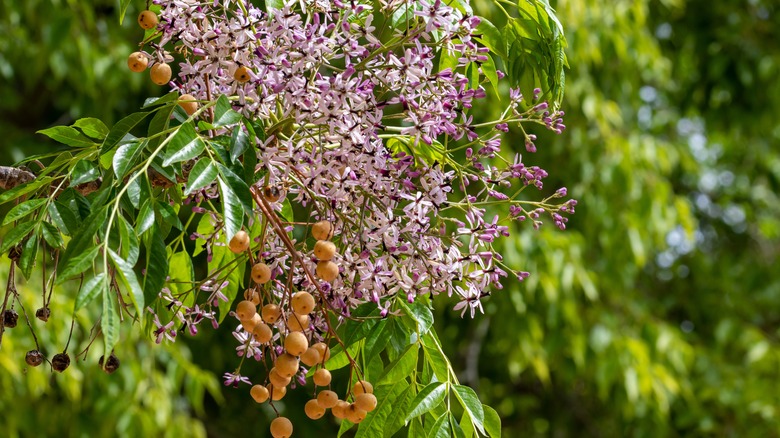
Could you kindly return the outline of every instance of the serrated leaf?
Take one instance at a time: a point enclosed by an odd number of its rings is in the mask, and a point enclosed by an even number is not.
[[[107,249],[109,254],[120,278],[125,285],[135,306],[138,316],[142,313],[145,303],[143,291],[138,281],[132,265],[118,254],[108,248]]]
[[[105,124],[101,120],[94,118],[83,118],[76,121],[72,126],[73,126],[79,129],[87,136],[93,139],[101,141],[105,138],[109,131]]]
[[[484,422],[485,417],[482,405],[473,389],[467,386],[461,385],[454,385],[453,387],[456,397],[469,415],[473,424],[480,432],[485,433]]]
[[[222,127],[238,123],[242,118],[241,114],[232,109],[232,107],[226,95],[222,94],[218,99],[214,109],[214,120],[212,125],[216,127]]]
[[[89,304],[103,292],[108,289],[108,284],[106,281],[106,274],[102,272],[97,274],[86,282],[77,295],[74,306],[74,312],[75,312]]]
[[[63,267],[59,273],[55,284],[60,284],[77,275],[82,273],[91,267],[98,254],[99,246],[95,246],[86,252],[82,252],[68,259],[67,263]]]
[[[406,416],[404,421],[407,422],[417,417],[430,411],[444,400],[447,388],[447,384],[443,382],[434,382],[422,389],[413,400],[410,405],[409,413]]]
[[[198,157],[205,150],[205,144],[194,129],[194,125],[191,121],[184,124],[175,132],[174,136],[166,148],[167,158],[166,157],[161,166],[166,167],[174,163],[185,161]]]
[[[125,136],[127,134],[147,117],[151,112],[136,112],[125,117],[118,122],[112,127],[103,143],[100,151],[101,155],[107,152],[116,146]]]
[[[128,171],[134,166],[141,152],[147,145],[147,139],[142,140],[136,141],[119,146],[112,158],[112,163],[115,174],[118,179],[123,179]]]
[[[4,237],[3,240],[2,245],[0,245],[0,253],[5,253],[12,247],[17,244],[28,234],[32,231],[36,223],[34,222],[23,222],[12,228]]]
[[[105,354],[110,354],[119,339],[119,319],[113,297],[108,288],[103,288],[103,312],[101,318],[101,330],[103,334]]]
[[[407,347],[405,351],[385,368],[383,375],[378,379],[377,384],[381,385],[399,379],[407,377],[416,366],[418,359],[418,344],[412,344]]]
[[[19,204],[13,207],[8,213],[3,220],[2,225],[6,225],[12,222],[20,219],[40,209],[47,201],[47,199],[34,199]]]
[[[397,302],[403,310],[404,314],[411,318],[416,324],[415,330],[422,336],[428,332],[434,322],[434,318],[431,310],[426,304],[418,302],[411,303],[407,303],[399,299]]]
[[[223,209],[223,218],[226,237],[228,241],[242,228],[243,224],[244,210],[239,199],[230,186],[218,176],[221,198]]]
[[[501,420],[497,412],[491,407],[483,404],[483,408],[485,416],[484,424],[486,433],[488,437],[493,438],[501,438]]]
[[[192,169],[188,177],[187,188],[184,195],[188,195],[209,185],[215,180],[218,174],[217,168],[213,163],[210,158],[204,157],[197,162]]]
[[[83,148],[91,147],[97,144],[74,128],[67,126],[56,126],[54,127],[37,131],[37,133],[45,135],[58,142],[69,146]]]

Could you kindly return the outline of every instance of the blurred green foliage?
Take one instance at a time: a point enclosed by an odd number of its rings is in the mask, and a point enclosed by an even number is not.
[[[780,199],[780,125],[775,120],[780,111],[780,6],[770,0],[560,0],[551,2],[565,30],[569,68],[563,105],[568,129],[559,137],[539,132],[539,152],[523,158],[550,171],[545,194],[564,184],[580,203],[566,230],[518,228],[517,239],[503,251],[508,264],[533,272],[524,283],[510,283],[487,302],[484,317],[462,321],[443,298],[436,314],[440,336],[463,382],[472,386],[502,417],[505,436],[780,436],[780,344]],[[43,435],[68,429],[75,435],[154,435],[187,433],[226,436],[242,433],[247,420],[263,430],[270,412],[259,416],[245,391],[225,391],[225,404],[207,395],[203,412],[197,412],[205,389],[216,383],[191,364],[219,373],[226,370],[234,353],[228,327],[167,348],[132,342],[131,333],[123,333],[122,369],[111,377],[101,373],[91,351],[86,362],[75,362],[65,374],[52,377],[42,369],[24,371],[22,355],[32,344],[22,324],[4,337],[1,356],[0,430],[24,437],[36,428],[49,427]],[[141,34],[131,19],[119,26],[115,0],[25,1],[0,0],[0,33],[0,165],[54,147],[33,132],[83,116],[99,117],[109,123],[137,108],[146,96],[163,93],[124,68],[125,58]],[[66,319],[52,317],[40,342],[50,348],[63,348],[68,330]],[[473,0],[474,10],[500,25],[503,14],[492,1]],[[74,343],[83,349],[91,326],[86,315],[78,320]],[[303,437],[322,430],[325,424],[302,421]],[[23,289],[28,310],[38,307],[33,287]],[[285,401],[292,407],[302,406],[306,395],[293,392]],[[522,134],[512,131],[505,144],[522,149]],[[73,305],[68,297],[57,294],[63,313]],[[500,107],[487,101],[475,114]],[[134,17],[141,3],[133,2],[127,16]],[[182,375],[204,377],[196,385]]]

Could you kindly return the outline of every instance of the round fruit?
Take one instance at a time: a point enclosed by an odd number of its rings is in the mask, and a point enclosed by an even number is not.
[[[138,19],[138,23],[142,28],[147,30],[156,27],[159,21],[157,15],[147,9],[139,14]]]
[[[248,319],[241,320],[241,323],[245,331],[249,333],[252,333],[254,329],[257,325],[262,323],[262,319],[259,313],[255,313],[252,318]]]
[[[281,310],[278,305],[274,304],[266,304],[262,309],[262,314],[263,320],[270,324],[274,324],[281,316]]]
[[[354,385],[352,393],[356,396],[366,393],[371,394],[373,393],[373,388],[372,384],[366,381],[359,381]]]
[[[319,221],[312,226],[312,235],[315,239],[320,240],[328,240],[333,237],[333,225],[328,221]]]
[[[261,323],[256,325],[253,329],[252,333],[256,341],[263,344],[269,342],[273,335],[272,329],[266,324]]]
[[[261,385],[253,385],[250,391],[250,394],[254,400],[258,403],[263,403],[268,400],[269,396],[269,390],[265,387]]]
[[[336,252],[336,247],[334,243],[326,240],[319,240],[315,245],[313,251],[314,255],[318,260],[322,261],[326,261],[331,260],[334,256]]]
[[[341,419],[345,419],[347,414],[347,409],[349,408],[350,404],[342,400],[338,400],[335,406],[332,407],[332,414],[337,418]]]
[[[275,363],[275,367],[280,376],[287,377],[291,377],[297,373],[299,369],[299,362],[296,357],[286,353],[284,353],[277,357]]]
[[[135,52],[130,54],[128,58],[127,63],[129,69],[134,72],[142,72],[147,69],[148,63],[148,59],[146,55],[141,52]]]
[[[253,280],[258,284],[264,284],[271,280],[271,270],[269,266],[264,263],[257,263],[252,267],[251,274]]]
[[[285,387],[291,383],[291,377],[285,377],[280,375],[276,367],[275,367],[270,370],[268,377],[270,381],[275,388]]]
[[[320,392],[317,397],[317,401],[321,407],[326,409],[331,408],[336,405],[339,400],[337,394],[333,391],[329,390],[325,390]]]
[[[268,391],[271,395],[271,399],[274,401],[280,400],[286,395],[287,389],[286,387],[275,387],[273,384],[269,383],[266,387]]]
[[[346,410],[346,418],[350,421],[357,424],[361,422],[365,419],[366,415],[366,411],[359,409],[355,404],[351,404]]]
[[[288,328],[292,331],[303,331],[308,328],[310,323],[310,319],[308,315],[299,315],[292,311],[287,318],[287,324]]]
[[[321,406],[319,404],[318,400],[314,399],[308,401],[305,405],[304,410],[307,416],[311,419],[316,420],[322,417],[325,413],[325,409]]]
[[[38,309],[37,309],[35,314],[38,319],[44,322],[47,322],[51,314],[51,312],[49,308],[40,308]]]
[[[285,338],[284,345],[286,352],[294,356],[299,356],[306,352],[308,348],[308,340],[305,335],[301,332],[292,332]]]
[[[57,353],[53,358],[51,363],[54,370],[61,373],[69,367],[70,363],[70,359],[68,353]]]
[[[108,374],[112,374],[120,367],[120,362],[117,356],[113,353],[111,353],[107,361],[104,366],[104,355],[99,360],[99,366]]]
[[[247,289],[244,294],[245,301],[246,300],[248,300],[253,302],[256,306],[260,304],[261,302],[261,297],[259,293],[253,289]]]
[[[310,347],[300,356],[300,361],[309,367],[311,367],[321,362],[322,357],[319,351],[316,348]]]
[[[363,393],[355,397],[355,405],[359,408],[364,411],[369,412],[373,411],[376,407],[377,403],[377,399],[373,394],[369,393]]]
[[[17,326],[18,322],[18,313],[12,309],[8,309],[3,312],[2,318],[2,322],[5,328],[13,328]]]
[[[293,431],[293,427],[292,422],[288,419],[284,417],[276,417],[271,423],[270,429],[271,433],[274,438],[288,438],[292,435]]]
[[[301,315],[305,315],[310,313],[314,308],[316,304],[314,297],[309,293],[304,291],[300,291],[292,295],[291,305],[294,312]]]
[[[320,386],[328,386],[331,382],[331,373],[327,369],[321,368],[314,373],[313,378],[315,385]]]
[[[282,192],[275,186],[265,186],[262,191],[263,196],[265,200],[271,203],[277,202],[282,196]]]
[[[193,115],[198,109],[198,104],[195,100],[195,97],[189,94],[185,94],[179,97],[178,104],[188,115]]]
[[[248,82],[251,78],[249,71],[246,67],[242,66],[238,68],[234,74],[234,79],[238,82],[243,84],[244,83]]]
[[[339,271],[338,265],[331,261],[320,261],[317,263],[316,272],[317,276],[321,279],[328,282],[332,282],[338,275]]]
[[[170,80],[172,76],[172,72],[171,68],[168,64],[162,63],[158,63],[151,67],[150,74],[151,78],[154,83],[158,85],[163,85],[167,84]]]
[[[26,353],[25,361],[29,366],[36,367],[40,365],[44,361],[44,357],[40,351],[36,350],[32,350]]]
[[[240,320],[249,320],[253,318],[256,313],[256,306],[251,301],[246,300],[239,302],[236,308],[236,314]]]
[[[312,347],[316,349],[320,353],[320,357],[323,361],[327,361],[330,357],[330,352],[329,348],[325,343],[321,342],[314,344]]]
[[[231,239],[228,246],[231,251],[236,254],[240,254],[248,249],[250,244],[250,239],[248,234],[244,230],[240,230]]]

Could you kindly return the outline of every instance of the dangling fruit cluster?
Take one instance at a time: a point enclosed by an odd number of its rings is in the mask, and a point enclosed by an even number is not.
[[[153,62],[150,72],[150,77],[153,83],[160,85],[165,85],[172,79],[172,69],[166,62],[158,60]],[[152,60],[152,57],[141,51],[130,53],[127,62],[128,67],[131,71],[140,73],[146,70]],[[159,23],[158,17],[153,11],[145,10],[140,13],[137,20],[140,27],[145,30],[155,29]],[[195,110],[190,111],[184,104],[180,104],[190,116]],[[189,95],[184,95],[181,100],[195,100]],[[196,110],[198,105],[193,102]],[[165,58],[169,58],[166,54]]]

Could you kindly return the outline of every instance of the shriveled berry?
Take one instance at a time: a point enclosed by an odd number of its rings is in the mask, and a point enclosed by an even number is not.
[[[329,390],[325,390],[320,392],[317,397],[317,401],[321,407],[326,409],[331,408],[336,405],[339,400],[337,394],[333,391]]]
[[[372,384],[366,381],[359,381],[355,383],[352,393],[356,396],[366,393],[371,394],[373,393],[373,388]]]
[[[328,346],[324,343],[320,342],[315,344],[312,347],[318,350],[323,361],[327,361],[330,357],[330,350]]]
[[[275,367],[280,375],[284,377],[291,377],[298,372],[299,368],[299,361],[296,357],[291,355],[287,353],[285,353],[278,356],[275,362]]]
[[[319,221],[312,226],[312,235],[315,239],[320,240],[330,240],[333,236],[333,225],[328,221]]]
[[[307,315],[301,315],[291,312],[287,318],[287,325],[290,331],[304,331],[309,327],[310,323],[310,317]]]
[[[293,426],[291,421],[285,417],[276,417],[271,423],[270,429],[271,433],[274,438],[288,438],[292,435],[293,431]]]
[[[40,365],[44,360],[44,356],[40,351],[36,350],[32,350],[27,352],[25,357],[25,361],[29,366],[36,367]]]
[[[305,291],[301,291],[293,294],[291,302],[291,306],[293,310],[296,314],[305,315],[311,313],[314,308],[316,304],[314,297],[309,293]]]
[[[286,395],[287,389],[286,387],[277,387],[270,383],[266,387],[271,397],[272,401],[277,401],[282,399]]]
[[[13,328],[17,326],[18,322],[18,313],[11,309],[6,309],[3,314],[2,321],[3,325],[7,328]]]
[[[354,404],[359,408],[364,411],[369,412],[373,411],[376,407],[377,403],[377,399],[373,394],[369,393],[364,393],[356,396]]]
[[[265,200],[271,203],[277,202],[282,196],[282,191],[278,187],[274,186],[265,186],[262,191],[263,196]]]
[[[68,353],[57,353],[52,359],[52,368],[56,371],[61,373],[69,367],[70,363],[70,359]]]
[[[254,329],[258,324],[262,324],[262,319],[259,313],[255,313],[252,318],[248,319],[242,320],[241,321],[242,326],[247,333],[252,333]]]
[[[159,21],[157,15],[151,11],[145,10],[140,13],[138,17],[138,23],[142,28],[147,30],[156,27]]]
[[[318,261],[316,269],[316,273],[319,278],[327,282],[331,282],[338,276],[339,270],[338,265],[331,261]]]
[[[331,382],[332,376],[331,378],[331,373],[327,369],[321,368],[314,373],[313,378],[315,385],[320,386],[328,386]]]
[[[347,410],[350,405],[348,402],[342,400],[338,400],[336,404],[332,408],[332,414],[337,418],[341,419],[345,419],[347,415]]]
[[[320,351],[310,346],[300,357],[300,361],[304,363],[306,366],[311,367],[321,362],[321,357]]]
[[[291,377],[281,376],[278,371],[276,367],[273,367],[269,373],[268,378],[275,388],[285,387],[291,383]]]
[[[236,307],[236,314],[240,320],[248,320],[252,318],[256,313],[256,306],[251,301],[245,300],[238,303]]]
[[[261,297],[260,295],[256,290],[252,289],[247,289],[244,293],[244,299],[247,300],[252,301],[256,306],[260,304],[261,302]]]
[[[51,313],[50,309],[46,307],[47,308],[41,308],[37,309],[35,314],[37,319],[38,319],[44,322],[47,322],[51,314]]]
[[[251,274],[252,278],[255,283],[260,284],[264,284],[271,280],[271,270],[269,266],[264,263],[257,263],[252,267]]]
[[[334,243],[326,240],[319,240],[315,245],[313,251],[314,255],[318,260],[323,261],[328,261],[332,259],[335,255],[336,251],[336,247]]]
[[[250,245],[250,238],[246,231],[240,230],[232,237],[228,245],[230,250],[234,253],[238,254],[242,253],[248,249]]]
[[[248,82],[251,78],[249,69],[243,66],[242,66],[238,68],[234,74],[234,79],[238,82],[243,84],[244,83]]]
[[[350,421],[357,424],[363,421],[367,415],[366,411],[359,408],[354,404],[351,404],[346,410],[346,418]]]
[[[99,360],[99,365],[103,371],[108,374],[112,374],[120,367],[120,362],[117,356],[113,353],[111,353],[107,361],[104,366],[104,356],[101,356]]]
[[[152,82],[158,85],[163,85],[167,84],[170,80],[172,76],[172,72],[171,68],[168,64],[162,63],[156,63],[150,70],[150,75]]]
[[[299,356],[303,354],[308,348],[308,340],[306,336],[301,332],[292,332],[285,338],[284,345],[286,352],[294,356]]]
[[[198,109],[198,103],[195,98],[195,97],[189,94],[181,95],[178,101],[178,105],[189,115],[193,115]]]
[[[305,414],[311,419],[316,420],[322,417],[325,413],[325,408],[321,407],[317,399],[314,399],[307,401],[304,407]]]
[[[148,65],[149,59],[144,53],[140,52],[134,52],[129,55],[127,62],[128,67],[131,71],[136,72],[142,72],[146,69]]]
[[[278,305],[274,304],[266,304],[262,309],[262,314],[263,320],[269,324],[273,324],[278,321],[282,314],[281,310]]]
[[[250,391],[250,394],[254,401],[258,403],[263,403],[268,400],[269,396],[269,391],[265,386],[259,385],[253,385]]]
[[[255,326],[252,333],[256,341],[263,344],[269,342],[273,335],[272,329],[266,324],[260,323]]]

